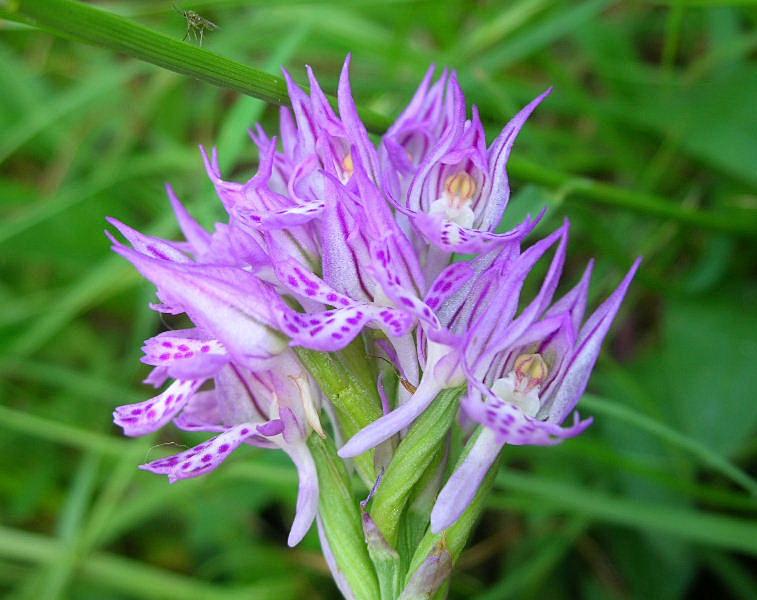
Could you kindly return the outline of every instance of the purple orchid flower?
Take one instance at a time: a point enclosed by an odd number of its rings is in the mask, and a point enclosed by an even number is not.
[[[465,416],[483,426],[469,453],[441,490],[431,515],[432,530],[437,533],[453,524],[468,507],[485,475],[505,444],[553,445],[581,433],[593,422],[591,418],[581,421],[578,412],[574,414],[573,424],[565,428],[559,426],[574,409],[585,389],[604,340],[640,263],[638,258],[616,289],[583,323],[592,266],[591,262],[578,285],[527,326],[517,325],[517,318],[502,332],[502,339],[483,354],[485,367],[481,364],[464,365],[468,378],[468,392],[461,403]]]
[[[311,432],[324,436],[318,416],[322,400],[316,384],[292,352],[292,345],[325,352],[341,351],[367,328],[376,330],[362,337],[368,351],[378,348],[395,364],[405,384],[392,393],[379,374],[377,383],[385,414],[352,437],[339,451],[340,457],[355,457],[409,428],[444,388],[467,389],[461,401],[462,417],[477,428],[469,453],[440,492],[430,518],[435,533],[453,524],[472,501],[479,484],[505,444],[550,445],[583,432],[591,419],[561,426],[582,396],[601,346],[636,271],[638,260],[608,299],[585,321],[591,263],[576,287],[554,302],[566,255],[569,223],[525,248],[524,241],[541,219],[541,214],[504,233],[496,232],[509,200],[508,159],[518,133],[550,89],[525,106],[488,146],[476,107],[469,113],[455,73],[444,71],[437,82],[430,68],[411,102],[375,148],[359,116],[350,88],[348,55],[340,76],[335,110],[309,67],[307,93],[284,71],[292,108],[281,108],[279,136],[269,136],[260,126],[250,135],[261,153],[258,171],[244,183],[223,180],[216,149],[201,151],[207,173],[229,217],[209,232],[199,225],[168,186],[168,194],[185,241],[160,240],[111,219],[129,245],[112,238],[113,247],[157,287],[156,311],[188,315],[194,327],[161,334],[145,342],[143,361],[154,368],[145,382],[165,389],[151,400],[117,408],[113,418],[127,435],[144,435],[172,422],[181,429],[212,433],[216,436],[191,450],[141,466],[174,481],[209,473],[242,444],[284,450],[298,468],[300,488],[289,544],[295,544],[308,532],[317,511],[318,487],[315,469],[306,441]],[[527,280],[539,262],[547,263],[546,273],[528,302],[521,297]],[[348,596],[349,587],[331,555],[330,567]],[[466,262],[450,262],[460,252],[476,255]]]
[[[510,232],[495,233],[509,200],[509,187],[506,164],[518,133],[532,112],[552,90],[547,90],[520,111],[487,149],[482,125],[475,105],[470,119],[466,119],[465,99],[454,73],[444,72],[440,80],[430,87],[433,68],[427,75],[409,106],[382,140],[383,187],[397,210],[408,218],[417,234],[413,236],[416,248],[422,254],[427,276],[434,277],[447,264],[452,253],[479,253],[525,237],[537,223],[530,219]]]
[[[469,263],[457,263],[445,269],[433,285],[424,303],[426,309],[433,309],[437,325],[430,319],[422,321],[424,329],[423,344],[425,367],[420,383],[411,399],[361,430],[338,451],[343,458],[356,456],[388,439],[410,425],[428,406],[443,389],[457,387],[471,381],[481,381],[512,345],[534,337],[533,343],[562,328],[549,350],[570,335],[564,316],[559,313],[568,302],[564,299],[548,308],[560,279],[567,244],[568,222],[561,228],[521,253],[515,246],[507,246],[500,251],[480,256]],[[528,275],[546,252],[559,242],[537,295],[518,313],[521,291]],[[636,269],[636,264],[614,297],[614,311],[601,307],[586,323],[591,326],[600,314],[604,314],[605,328],[591,337],[594,361],[602,341]],[[563,431],[550,420],[532,419],[531,425],[538,433],[548,429],[550,436],[534,437],[519,443],[545,443]],[[577,303],[572,312],[583,315],[588,274],[583,285],[568,295]],[[582,387],[568,411],[572,409],[580,396]],[[568,429],[566,435],[577,434],[579,430]],[[587,381],[593,361],[585,373]],[[564,406],[562,398],[557,404]]]
[[[156,431],[171,421],[182,430],[217,433],[210,440],[179,454],[142,465],[142,469],[168,476],[170,482],[206,474],[217,468],[242,443],[267,448],[279,448],[285,451],[296,465],[300,481],[296,515],[289,538],[289,545],[296,545],[309,529],[316,514],[318,498],[318,485],[314,462],[305,442],[311,429],[323,436],[318,416],[320,397],[315,384],[290,351],[279,356],[274,367],[268,370],[252,371],[234,362],[224,345],[200,329],[165,332],[145,342],[143,362],[155,366],[147,381],[158,387],[169,377],[175,380],[161,393],[148,401],[117,407],[113,420],[130,436],[140,436]],[[199,390],[208,380],[214,382],[213,390]]]

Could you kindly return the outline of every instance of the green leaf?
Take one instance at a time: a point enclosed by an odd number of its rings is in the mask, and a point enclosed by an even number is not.
[[[436,455],[441,451],[443,442],[457,412],[458,399],[463,390],[458,387],[441,392],[417,421],[413,425],[407,435],[398,446],[384,474],[373,499],[371,515],[390,545],[396,546],[402,516],[408,497]]]
[[[350,480],[342,460],[338,458],[331,439],[324,439],[315,434],[311,434],[308,439],[308,444],[316,464],[319,482],[319,513],[328,542],[338,565],[356,596],[360,600],[380,599],[380,594],[376,574],[365,544],[360,512],[350,488]]]
[[[358,345],[362,342],[358,339],[342,351],[335,353],[318,352],[299,347],[295,348],[297,355],[319,385],[322,391],[332,403],[338,415],[341,434],[348,438],[381,416],[380,400],[368,372],[370,368]],[[373,462],[374,451],[369,451],[354,459],[355,464],[365,484],[370,488],[375,483],[375,472]]]
[[[453,525],[439,534],[435,534],[429,529],[417,547],[410,563],[406,578],[406,583],[410,581],[415,573],[429,556],[439,548],[440,541],[444,540],[444,545],[449,552],[454,564],[462,552],[483,510],[497,473],[500,459],[498,458],[491,467],[487,475],[482,482],[476,495],[468,508]],[[466,458],[481,431],[480,426],[469,440],[457,462],[457,466]]]
[[[80,565],[80,573],[85,579],[138,598],[161,600],[237,600],[241,598],[252,600],[281,600],[282,594],[293,594],[296,581],[290,578],[276,580],[271,578],[258,584],[226,589],[211,585],[186,576],[142,564],[132,560],[105,553],[95,553]],[[61,543],[38,534],[0,527],[0,556],[28,562],[49,564],[55,562],[62,553]]]
[[[655,390],[654,397],[665,400],[660,406],[671,421],[705,448],[711,449],[710,455],[717,453],[727,456],[738,452],[751,437],[757,422],[757,403],[745,401],[757,388],[757,347],[754,343],[752,332],[757,331],[757,313],[748,299],[734,294],[727,297],[693,300],[669,301],[663,323],[662,347],[632,371],[647,391]],[[754,491],[754,482],[747,483],[743,476],[738,476],[740,484]],[[730,478],[736,475],[730,470]]]
[[[753,495],[757,495],[757,482],[745,472],[736,466],[721,455],[696,439],[682,434],[654,419],[625,406],[595,396],[585,395],[581,401],[581,406],[601,415],[610,416],[648,432],[654,435],[664,442],[685,450],[693,455],[706,465],[717,471],[743,487]]]
[[[506,494],[492,494],[488,505],[513,507],[507,501],[507,497],[515,492],[526,494],[539,501],[530,500],[530,506],[543,509],[547,507],[557,511],[586,516],[592,519],[653,532],[667,534],[698,543],[735,550],[757,555],[757,526],[753,521],[734,518],[696,510],[667,506],[661,503],[642,502],[618,496],[609,495],[594,489],[588,489],[511,471],[503,471],[497,477],[497,486],[506,490]],[[528,501],[523,506],[529,506]]]

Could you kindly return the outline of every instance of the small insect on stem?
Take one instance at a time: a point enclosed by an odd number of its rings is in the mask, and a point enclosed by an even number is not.
[[[185,18],[187,26],[187,30],[182,41],[184,41],[191,36],[202,46],[203,39],[205,31],[211,31],[215,30],[219,27],[212,22],[206,19],[194,11],[180,9],[174,2],[173,6],[174,10]]]
[[[412,384],[409,380],[405,379],[398,371],[391,361],[381,356],[374,355],[368,354],[368,356],[372,358],[376,358],[382,360],[388,364],[393,369],[399,380],[401,384],[410,394],[414,394],[417,390],[416,386]]]

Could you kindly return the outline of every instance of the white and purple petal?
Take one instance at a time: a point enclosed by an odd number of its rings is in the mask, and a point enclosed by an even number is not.
[[[579,422],[577,413],[575,421],[571,426],[564,428],[555,423],[539,420],[528,416],[518,407],[498,397],[487,387],[473,380],[472,385],[482,394],[470,393],[466,396],[461,404],[467,415],[492,430],[499,442],[514,445],[555,445],[567,438],[574,437],[582,433],[592,422],[591,418]]]
[[[115,424],[123,428],[124,434],[128,436],[139,436],[154,432],[162,427],[177,415],[200,386],[204,380],[175,380],[167,389],[157,396],[143,402],[117,407],[113,415]]]
[[[242,423],[195,447],[174,456],[156,460],[140,466],[140,469],[168,476],[169,482],[173,483],[179,480],[195,477],[206,474],[218,467],[231,453],[248,438],[258,433],[257,425],[253,423]]]
[[[181,334],[186,332],[168,331],[145,341],[143,348],[144,355],[141,361],[146,364],[158,367],[165,367],[167,374],[176,379],[197,379],[211,377],[230,359],[226,350],[218,340],[212,339],[200,339]],[[191,334],[194,330],[187,330],[186,334]]]
[[[431,531],[436,534],[453,525],[467,509],[477,493],[481,483],[504,446],[504,442],[500,440],[495,432],[487,427],[482,427],[474,441],[468,453],[453,472],[439,493],[430,516]]]

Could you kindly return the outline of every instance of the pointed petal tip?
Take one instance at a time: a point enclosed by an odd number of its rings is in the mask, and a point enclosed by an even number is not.
[[[337,450],[337,455],[341,458],[346,459],[353,458],[360,455],[364,451],[359,448],[356,450],[355,445],[350,443],[350,440]]]

